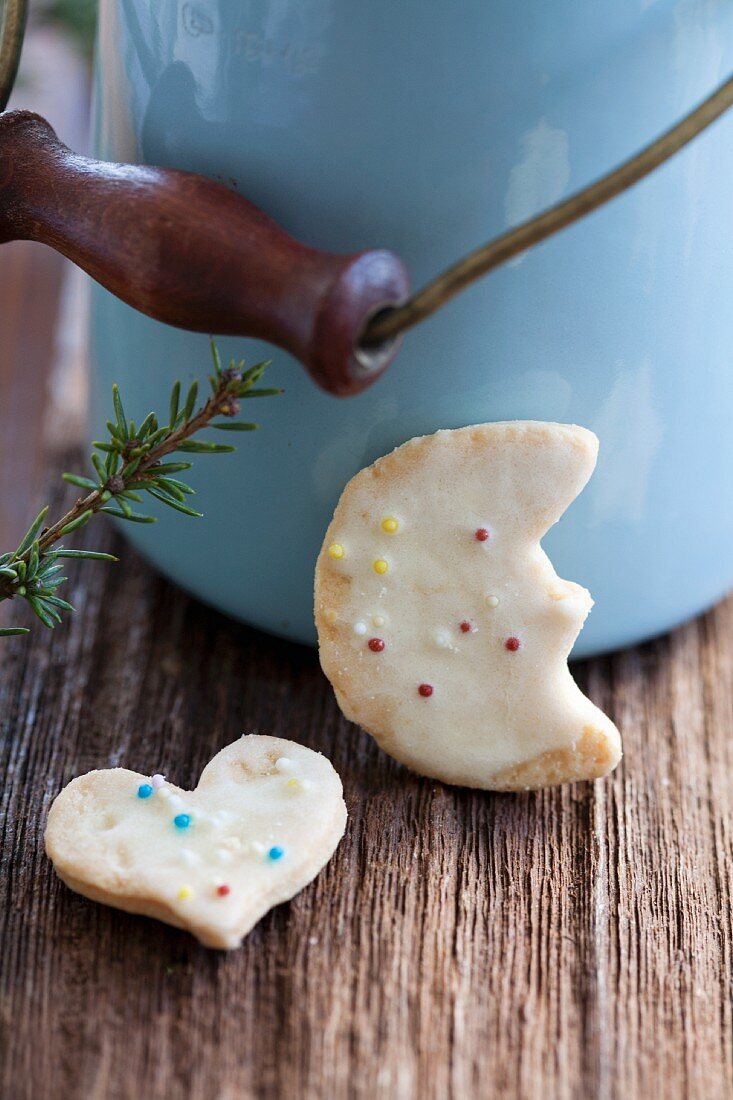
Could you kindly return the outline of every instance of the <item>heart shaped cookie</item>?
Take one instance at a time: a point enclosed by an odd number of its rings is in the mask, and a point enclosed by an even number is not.
[[[273,737],[248,735],[224,749],[205,767],[195,791],[186,792],[168,783],[161,774],[149,777],[121,768],[91,772],[75,779],[58,795],[50,810],[45,835],[46,851],[60,877],[70,888],[90,898],[133,913],[148,915],[192,932],[205,946],[230,949],[238,946],[245,935],[270,908],[293,897],[317,875],[333,853],[345,829],[346,812],[340,779],[327,758],[298,744]]]
[[[518,790],[602,776],[615,766],[621,755],[619,734],[610,720],[579,691],[568,670],[567,657],[593,601],[581,586],[558,579],[539,541],[581,490],[595,466],[598,442],[593,433],[576,426],[534,422],[481,424],[413,439],[359,473],[346,485],[327,533],[316,569],[315,607],[322,666],[347,717],[364,726],[390,754],[422,774],[453,783],[499,790]]]

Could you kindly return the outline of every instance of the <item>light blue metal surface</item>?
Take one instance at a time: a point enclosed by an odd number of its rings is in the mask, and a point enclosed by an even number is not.
[[[205,522],[167,514],[163,524],[127,532],[144,553],[184,587],[253,624],[299,640],[312,641],[312,579],[316,553],[341,488],[359,468],[414,435],[480,421],[528,418],[577,422],[598,432],[602,451],[593,481],[544,543],[560,575],[588,585],[597,602],[574,655],[611,649],[662,632],[714,602],[733,583],[733,221],[729,186],[733,175],[733,119],[724,119],[637,189],[478,284],[407,336],[399,358],[372,391],[341,401],[318,392],[288,355],[251,340],[222,340],[224,353],[274,359],[267,382],[286,386],[285,397],[256,403],[262,431],[243,438],[236,456],[198,459],[193,478]],[[97,155],[183,167],[229,182],[303,240],[341,252],[386,245],[403,257],[417,286],[465,251],[592,179],[668,126],[733,69],[733,5],[709,0],[617,0],[612,4],[579,0],[466,0],[461,4],[418,0],[208,0],[192,3],[119,0],[102,8],[97,106]],[[207,340],[144,319],[97,288],[92,306],[93,423],[107,419],[111,382],[119,381],[135,416],[166,400],[172,380],[204,376],[208,366]]]

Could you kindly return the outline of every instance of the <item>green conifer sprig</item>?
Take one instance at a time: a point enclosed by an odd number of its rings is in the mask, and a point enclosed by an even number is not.
[[[84,526],[100,512],[128,522],[155,523],[155,517],[135,509],[148,496],[185,515],[200,518],[202,514],[187,503],[195,491],[177,476],[193,466],[190,460],[163,461],[173,454],[212,454],[232,452],[235,446],[192,438],[207,427],[230,432],[245,432],[257,429],[258,424],[238,420],[242,400],[276,395],[283,391],[275,388],[261,388],[257,386],[269,362],[265,361],[245,370],[243,361],[232,361],[223,369],[217,346],[212,338],[211,348],[214,371],[209,377],[211,395],[197,408],[199,382],[193,382],[183,401],[180,381],[173,385],[166,422],[162,423],[151,411],[139,425],[127,417],[117,385],[113,387],[114,419],[107,421],[108,439],[94,443],[91,457],[92,477],[65,472],[63,480],[85,491],[62,517],[51,525],[46,525],[48,506],[39,513],[15,550],[0,555],[0,600],[23,599],[46,628],[54,628],[73,607],[57,593],[66,580],[61,563],[67,559],[117,561],[115,556],[95,551],[66,549],[61,541]],[[30,633],[27,627],[0,628],[0,637]]]

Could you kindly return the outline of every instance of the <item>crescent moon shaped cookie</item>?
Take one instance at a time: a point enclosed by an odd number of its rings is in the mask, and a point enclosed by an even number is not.
[[[45,835],[46,851],[65,885],[89,898],[134,913],[150,916],[193,933],[206,947],[235,949],[249,930],[272,907],[293,897],[316,876],[332,855],[345,829],[346,813],[339,776],[325,757],[293,742],[251,734],[224,749],[205,767],[195,791],[186,792],[168,783],[162,775],[146,776],[121,768],[91,772],[73,780],[57,797],[50,810]]]
[[[521,790],[604,776],[616,766],[621,756],[620,737],[613,723],[581,693],[568,671],[567,657],[593,603],[587,590],[558,578],[539,541],[584,487],[595,465],[599,443],[591,431],[572,425],[520,421],[478,425],[413,439],[357,474],[345,487],[329,528],[316,567],[315,604],[321,663],[345,715],[373,735],[385,751],[419,773],[451,783],[495,790]]]

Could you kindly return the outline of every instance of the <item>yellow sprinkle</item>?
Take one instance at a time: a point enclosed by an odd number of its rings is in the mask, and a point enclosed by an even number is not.
[[[397,520],[393,517],[384,517],[381,522],[381,527],[384,532],[389,533],[394,533],[398,530],[399,524]]]
[[[343,546],[337,543],[334,543],[329,546],[328,551],[329,556],[333,559],[339,560],[345,556],[345,552]]]
[[[334,624],[337,620],[337,614],[334,610],[330,610],[325,613],[325,619],[328,624]]]
[[[374,626],[378,628],[384,626],[386,621],[385,617],[376,613],[372,618],[372,622]]]
[[[191,886],[185,885],[179,889],[178,894],[178,900],[185,900],[193,897],[194,892]]]
[[[286,786],[289,790],[294,792],[299,790],[301,785],[298,778],[294,777],[286,781]]]
[[[381,575],[386,573],[389,569],[388,562],[384,559],[377,559],[373,564],[373,568],[376,573]]]

